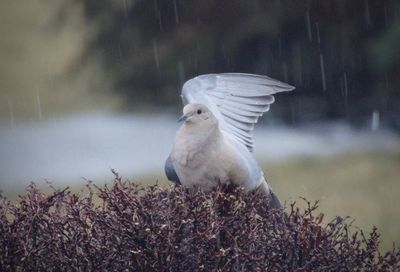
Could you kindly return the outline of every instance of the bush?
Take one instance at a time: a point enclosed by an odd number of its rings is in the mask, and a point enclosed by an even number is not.
[[[353,234],[349,233],[350,224],[347,219],[338,218],[327,224],[322,223],[323,215],[315,215],[316,204],[308,203],[308,208],[302,212],[292,204],[286,212],[269,208],[262,196],[255,193],[246,194],[239,188],[219,187],[211,193],[171,186],[167,188],[156,186],[141,188],[131,182],[123,182],[118,176],[111,186],[98,187],[89,183],[85,192],[80,195],[73,194],[68,189],[56,190],[50,195],[43,194],[34,184],[28,187],[26,196],[21,196],[18,204],[13,204],[2,197],[0,208],[0,265],[3,271],[30,271],[34,270],[57,271],[196,271],[200,270],[207,271],[398,271],[400,267],[400,252],[396,249],[381,255],[378,248],[379,234],[374,228],[367,238],[362,231]]]

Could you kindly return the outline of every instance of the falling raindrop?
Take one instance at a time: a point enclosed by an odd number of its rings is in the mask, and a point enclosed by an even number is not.
[[[311,27],[310,14],[308,10],[307,10],[305,15],[306,19],[307,28],[308,32],[309,41],[312,41],[312,34]]]
[[[158,68],[159,70],[159,60],[158,47],[157,42],[154,38],[153,40],[153,48],[154,58],[157,70]]]
[[[323,91],[326,91],[326,81],[325,74],[324,59],[322,54],[320,54],[320,65],[321,73],[322,83]]]
[[[158,18],[159,26],[160,31],[163,31],[162,19],[161,18],[161,13],[159,10],[158,14]]]
[[[385,85],[387,91],[389,88],[389,79],[387,71],[385,74]]]
[[[196,72],[198,69],[198,65],[199,63],[197,53],[194,57],[194,68]]]
[[[50,87],[53,88],[54,84],[53,79],[53,75],[51,71],[52,71],[52,70],[49,63],[47,61],[47,72],[48,82]]]
[[[38,88],[36,91],[36,105],[38,117],[39,120],[42,120],[42,111],[41,100]]]
[[[174,5],[174,10],[175,20],[176,24],[179,24],[179,19],[178,10],[177,1],[175,0],[173,1]]]
[[[157,20],[158,20],[160,32],[161,31],[163,30],[161,16],[161,11],[159,9],[158,5],[158,1],[156,0],[154,0],[154,9],[156,16]]]
[[[294,57],[293,62],[294,76],[295,84],[299,86],[303,86],[303,81],[302,66],[302,62],[301,47],[299,46],[295,46],[293,49],[293,55]]]
[[[344,96],[347,97],[348,97],[348,85],[347,78],[347,74],[345,71],[343,76],[344,90]]]
[[[298,112],[297,109],[296,101],[292,101],[290,104],[290,106],[291,112],[290,110],[291,116],[291,120],[292,124],[296,124],[297,122],[297,116],[299,115],[295,114]]]
[[[343,96],[344,96],[345,110],[347,114],[348,108],[348,85],[347,74],[348,73],[344,72],[343,76],[343,80],[342,78],[341,81],[343,84],[341,84]]]
[[[344,97],[344,89],[343,85],[345,84],[343,84],[343,80],[344,79],[340,78],[340,83],[341,93]]]
[[[279,57],[283,56],[282,55],[282,45],[281,38],[278,38],[278,47]]]
[[[379,129],[380,123],[380,114],[378,110],[374,110],[372,114],[371,125],[371,130],[375,131]]]
[[[154,2],[154,11],[156,15],[156,17],[159,11],[158,4],[157,0],[152,1]]]
[[[384,13],[385,23],[387,27],[388,25],[388,15],[387,8],[388,7],[384,6]]]
[[[320,37],[320,33],[319,24],[317,21],[316,25],[317,35],[317,41],[319,45],[321,41]]]
[[[365,17],[367,25],[370,25],[371,23],[370,12],[368,0],[365,0]]]
[[[128,7],[127,0],[123,0],[123,4],[124,14],[125,19],[129,18],[128,17]]]
[[[14,114],[13,103],[11,98],[8,98],[8,107],[9,111],[10,125],[11,129],[14,129],[15,125],[14,120]]]
[[[118,53],[120,61],[123,62],[123,56],[122,51],[121,44],[118,44]]]
[[[284,79],[285,82],[288,82],[288,68],[286,63],[283,63],[283,67]]]
[[[183,84],[185,79],[185,74],[184,65],[182,61],[179,61],[178,64],[177,68],[179,83],[182,87]]]

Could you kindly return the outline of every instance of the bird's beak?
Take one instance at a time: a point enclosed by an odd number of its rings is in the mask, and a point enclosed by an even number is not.
[[[186,115],[182,115],[178,120],[178,122],[182,122],[188,119],[188,116]]]

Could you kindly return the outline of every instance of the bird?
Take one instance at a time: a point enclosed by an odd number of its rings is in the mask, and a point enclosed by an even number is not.
[[[242,187],[247,191],[259,190],[270,198],[270,207],[280,208],[281,204],[278,198],[268,183],[262,170],[253,155],[254,146],[253,133],[255,125],[260,117],[269,110],[270,106],[275,100],[273,95],[282,92],[293,91],[295,87],[264,75],[240,73],[202,74],[185,82],[182,87],[181,96],[184,105],[183,114],[179,119],[182,124],[176,134],[172,150],[165,163],[165,173],[168,179],[178,185],[182,185],[189,188],[194,187],[199,187],[209,192],[219,184],[231,184]]]

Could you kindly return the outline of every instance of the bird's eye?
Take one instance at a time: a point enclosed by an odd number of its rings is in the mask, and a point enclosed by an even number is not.
[[[197,114],[201,114],[202,112],[201,108],[200,110],[199,108],[197,111]]]

